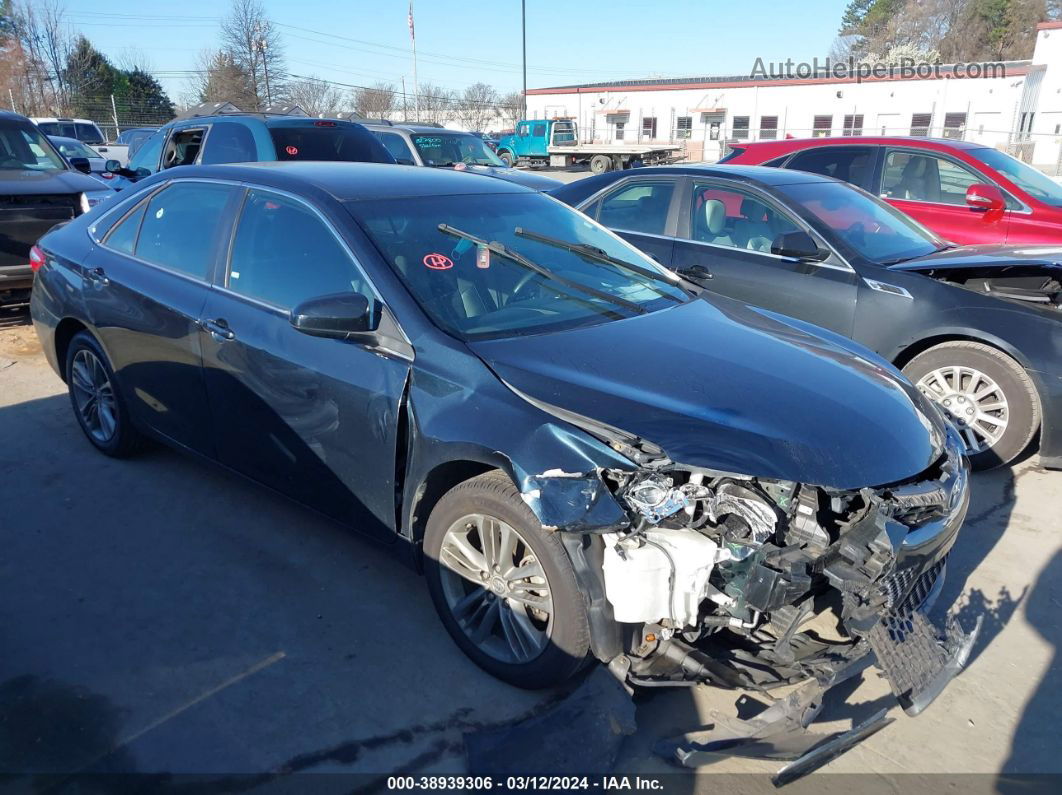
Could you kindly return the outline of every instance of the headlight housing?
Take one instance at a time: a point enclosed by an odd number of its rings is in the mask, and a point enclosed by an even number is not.
[[[82,214],[86,213],[92,208],[114,195],[115,191],[105,188],[102,189],[82,192],[80,199],[80,207]]]

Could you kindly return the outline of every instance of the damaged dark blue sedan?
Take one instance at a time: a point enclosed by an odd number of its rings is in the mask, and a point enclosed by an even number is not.
[[[813,677],[821,688],[876,660],[908,712],[918,712],[960,668],[970,641],[958,628],[936,629],[922,612],[941,587],[946,558],[968,508],[967,466],[956,430],[893,367],[852,341],[790,318],[697,290],[588,218],[553,199],[504,181],[436,170],[365,164],[272,163],[195,167],[155,175],[127,195],[47,235],[39,244],[31,314],[49,360],[68,385],[74,414],[89,441],[106,455],[129,456],[149,437],[182,448],[256,480],[399,550],[425,571],[432,600],[454,641],[484,670],[521,687],[541,687],[563,681],[594,656],[626,683],[649,686],[696,682],[763,690]]]

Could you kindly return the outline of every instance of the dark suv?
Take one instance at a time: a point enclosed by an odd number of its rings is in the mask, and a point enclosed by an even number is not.
[[[0,304],[21,302],[28,299],[33,277],[30,261],[30,247],[54,225],[73,218],[114,193],[96,180],[75,170],[57,150],[41,130],[26,117],[9,112],[0,111]]]
[[[123,182],[115,187],[120,188],[165,169],[180,165],[299,160],[392,163],[396,162],[383,145],[362,125],[347,121],[266,114],[223,114],[179,120],[168,123],[141,145],[125,169],[120,172]]]

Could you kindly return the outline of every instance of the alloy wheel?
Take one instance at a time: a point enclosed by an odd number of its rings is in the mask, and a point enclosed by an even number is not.
[[[485,653],[502,662],[519,665],[534,660],[547,648],[553,625],[554,612],[551,591],[543,567],[524,538],[510,525],[496,518],[480,514],[471,514],[458,520],[447,530],[440,548],[440,571],[443,593],[452,615],[469,640]]]
[[[966,444],[967,455],[974,455],[988,450],[1001,439],[1007,428],[1010,416],[1007,398],[1001,387],[992,379],[982,372],[968,366],[947,366],[930,371],[918,381],[917,386],[921,392],[938,404],[959,429]]]
[[[112,383],[104,366],[97,356],[90,349],[80,349],[74,356],[71,368],[71,387],[80,420],[87,433],[99,443],[105,444],[113,438],[118,428],[116,399]]]

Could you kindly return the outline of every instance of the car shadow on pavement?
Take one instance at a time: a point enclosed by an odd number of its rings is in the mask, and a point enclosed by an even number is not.
[[[1062,757],[1059,753],[1059,716],[1062,712],[1062,599],[1062,549],[1058,549],[1032,587],[1024,603],[1024,617],[1051,650],[1051,658],[1039,681],[1036,689],[1026,704],[1018,725],[1011,739],[1011,751],[1002,768],[1002,775],[996,783],[997,791],[1005,793],[1025,793],[1036,790],[1029,785],[1038,783],[1041,788],[1048,782],[1020,778],[1032,774],[1062,774]],[[1019,660],[1015,666],[1024,674]]]

